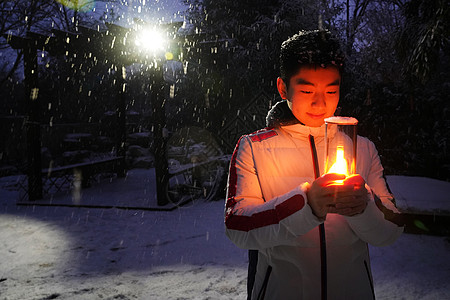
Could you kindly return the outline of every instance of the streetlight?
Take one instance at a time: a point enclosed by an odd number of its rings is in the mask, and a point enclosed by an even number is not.
[[[158,205],[163,206],[168,203],[167,192],[167,187],[169,179],[168,164],[166,154],[166,123],[164,93],[164,69],[161,62],[172,60],[174,56],[170,49],[171,46],[167,30],[163,31],[155,27],[144,26],[135,31],[134,43],[137,48],[136,51],[146,57],[152,57],[155,69],[152,71],[153,81],[151,91],[152,104],[153,108],[154,136],[155,174],[156,175],[157,201]]]
[[[146,52],[157,55],[163,53],[163,52],[167,46],[167,42],[162,32],[154,28],[144,28],[137,32],[135,41],[135,45]]]
[[[142,56],[147,57],[153,57],[154,62],[162,60],[170,61],[174,59],[174,55],[173,50],[174,46],[168,37],[169,32],[160,26],[161,27],[154,27],[144,26],[146,27],[141,27],[135,30],[134,37],[134,43],[137,48],[135,50]]]

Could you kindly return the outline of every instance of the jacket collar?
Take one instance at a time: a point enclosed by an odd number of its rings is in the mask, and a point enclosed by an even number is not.
[[[281,100],[274,105],[268,113],[266,117],[266,127],[279,127],[289,125],[298,124],[302,124],[296,118],[293,114],[287,103],[287,100]]]
[[[311,135],[315,137],[323,137],[325,134],[325,125],[318,127],[312,127],[304,125],[299,121],[295,117],[289,107],[288,108],[287,100],[281,100],[274,105],[268,113],[266,119],[266,127],[281,127],[293,136],[299,135],[308,137],[306,136]]]

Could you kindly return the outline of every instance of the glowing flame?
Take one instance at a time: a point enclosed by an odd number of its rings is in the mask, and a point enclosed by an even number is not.
[[[348,166],[347,161],[344,156],[344,151],[343,146],[337,146],[336,155],[336,160],[335,162],[328,171],[328,173],[333,173],[342,174],[346,176],[348,176]]]

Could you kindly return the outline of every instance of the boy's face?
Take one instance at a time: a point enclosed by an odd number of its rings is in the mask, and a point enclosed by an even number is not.
[[[277,85],[278,90],[282,98],[288,100],[288,104],[296,118],[305,125],[313,127],[318,127],[324,124],[324,119],[333,116],[339,101],[339,92],[341,76],[337,67],[333,66],[329,66],[325,68],[311,66],[305,66],[300,68],[299,72],[290,78],[289,87],[286,91],[286,86],[281,78],[278,78]]]

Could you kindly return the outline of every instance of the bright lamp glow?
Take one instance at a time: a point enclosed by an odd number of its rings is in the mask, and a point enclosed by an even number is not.
[[[138,34],[136,39],[135,42],[136,46],[137,46],[144,50],[154,53],[160,52],[164,50],[166,42],[166,40],[161,32],[160,32],[155,29],[142,29]]]

